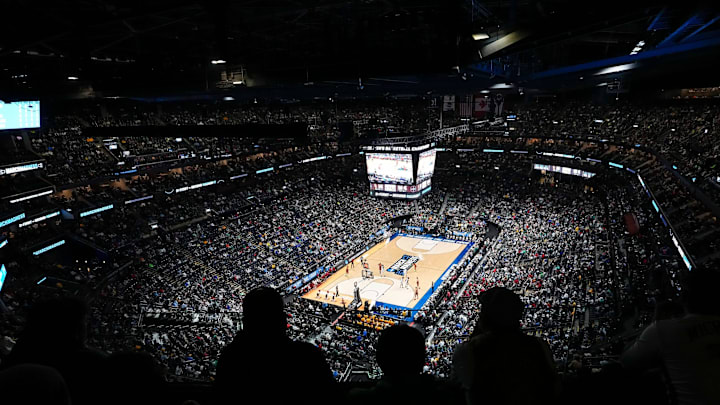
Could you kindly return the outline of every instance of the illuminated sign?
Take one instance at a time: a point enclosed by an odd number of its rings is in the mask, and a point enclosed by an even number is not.
[[[125,202],[126,205],[129,204],[146,200],[151,199],[155,196],[151,195],[148,195],[150,196],[147,196],[139,198],[126,201]]]
[[[8,243],[8,241],[9,240],[5,239],[1,241],[0,242],[0,248],[1,248],[5,247]]]
[[[21,213],[13,217],[0,221],[0,227],[2,227],[8,225],[25,218],[25,213]]]
[[[350,153],[340,153],[342,154],[337,154],[336,157],[340,157],[349,156],[352,154]]]
[[[1,265],[0,266],[0,291],[1,291],[4,284],[6,278],[7,272],[6,268],[4,264],[3,264]]]
[[[281,165],[279,167],[280,169],[292,166],[292,163],[287,164]]]
[[[678,241],[674,235],[672,235],[672,240],[680,255],[689,271],[693,268],[692,267],[687,257],[684,252],[681,248]]]
[[[5,103],[0,99],[0,130],[22,129],[31,128],[40,128],[40,101],[21,101]]]
[[[65,244],[65,240],[61,240],[59,241],[54,243],[50,245],[38,250],[34,252],[33,251],[33,255],[37,256],[62,245]]]
[[[256,171],[256,174],[259,174],[272,171],[275,169],[272,167],[268,168],[259,170]]]
[[[621,169],[625,167],[623,165],[611,162],[608,162],[611,167],[614,167],[619,168]]]
[[[30,220],[20,223],[19,226],[20,228],[33,224],[44,221],[45,220],[60,215],[60,211],[56,211]]]
[[[501,149],[483,149],[483,152],[488,153],[502,153],[505,151]]]
[[[543,152],[542,153],[543,155],[548,156],[559,157],[563,158],[574,159],[575,156],[573,155],[563,154],[559,153]]]
[[[653,206],[657,213],[658,211],[659,213],[659,208],[655,201],[653,199],[651,202]]]
[[[41,169],[45,166],[41,161],[37,163],[30,163],[17,166],[13,167],[0,168],[0,175],[10,174]]]
[[[589,172],[582,170],[568,167],[552,165],[538,164],[534,164],[534,169],[560,173],[565,174],[587,178],[595,177],[595,173]]]
[[[522,154],[527,154],[528,152],[529,151],[519,150],[511,150],[511,153]]]
[[[35,198],[51,194],[53,193],[53,190],[49,190],[35,194],[19,198],[12,200],[10,200],[10,203],[15,203]]]
[[[80,213],[80,217],[83,217],[95,214],[104,211],[109,210],[114,208],[114,204],[110,204],[105,206],[94,209],[84,212]]]
[[[320,156],[318,157],[310,158],[302,160],[300,163],[307,163],[315,161],[327,159],[329,157],[325,156]],[[361,153],[362,155],[362,152]]]
[[[242,174],[230,177],[230,180],[238,179],[239,178],[245,177],[249,174],[246,173],[244,173]]]
[[[208,181],[203,183],[199,183],[189,186],[178,188],[174,190],[177,193],[184,192],[184,191],[196,189],[212,185],[217,184],[217,180],[211,180],[213,181]]]

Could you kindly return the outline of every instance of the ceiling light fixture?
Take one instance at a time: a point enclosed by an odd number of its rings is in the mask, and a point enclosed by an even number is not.
[[[479,40],[488,39],[489,37],[490,36],[486,33],[474,33],[476,34],[472,34],[472,38],[477,41]]]

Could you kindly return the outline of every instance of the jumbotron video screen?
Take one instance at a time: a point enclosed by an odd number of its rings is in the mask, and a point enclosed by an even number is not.
[[[367,152],[365,157],[370,188],[370,195],[378,197],[386,197],[404,199],[416,199],[430,191],[432,178],[435,166],[436,152],[434,145],[427,144],[419,147],[399,146],[394,146],[395,150],[407,151],[407,153]]]
[[[416,180],[418,184],[429,179],[433,176],[435,166],[436,154],[436,149],[431,149],[420,153],[419,158]]]
[[[409,185],[413,184],[413,166],[412,155],[408,154],[378,153],[367,153],[366,158],[367,172],[370,182],[376,182]]]

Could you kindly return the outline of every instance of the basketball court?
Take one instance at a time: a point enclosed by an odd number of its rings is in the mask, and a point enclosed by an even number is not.
[[[415,310],[422,306],[442,282],[452,265],[456,264],[471,247],[473,243],[442,238],[401,234],[395,235],[375,245],[348,264],[337,271],[322,283],[304,295],[303,298],[340,306],[349,304],[353,301],[356,285],[359,290],[361,299],[378,306]],[[367,262],[367,268],[364,273],[361,257]],[[380,275],[379,264],[383,265],[384,269]],[[403,275],[409,285],[403,285]],[[335,292],[339,292],[338,296],[332,299]]]

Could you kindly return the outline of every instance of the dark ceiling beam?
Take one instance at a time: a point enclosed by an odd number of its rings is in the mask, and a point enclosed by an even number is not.
[[[655,46],[658,47],[666,46],[674,42],[675,38],[682,34],[687,28],[689,26],[696,23],[701,16],[698,14],[694,14],[689,18],[674,31],[659,43]]]
[[[99,17],[87,21],[95,21],[94,23],[83,26],[78,26],[74,24],[71,29],[64,30],[61,32],[39,37],[41,38],[31,38],[26,42],[8,43],[6,47],[0,54],[1,57],[11,53],[15,50],[26,50],[43,43],[50,43],[56,40],[68,37],[73,37],[81,33],[93,29],[100,28],[105,29],[110,25],[121,23],[126,20],[131,21],[135,19],[167,15],[179,12],[198,11],[202,11],[202,8],[196,5],[185,5],[169,9],[162,6],[157,6],[153,7],[151,2],[143,12],[134,13],[130,13],[123,15],[113,15],[108,18]],[[18,35],[14,37],[21,40],[29,37],[26,35]],[[28,13],[33,12],[33,9],[27,9]]]
[[[681,40],[680,42],[682,42],[686,41],[694,36],[698,34],[719,20],[720,20],[720,15],[719,15],[709,21]]]
[[[201,14],[200,12],[196,15],[186,16],[159,24],[151,27],[140,30],[138,30],[132,27],[125,21],[121,22],[130,29],[131,33],[123,36],[115,40],[105,44],[90,51],[91,56],[92,55],[98,52],[112,47],[118,44],[126,41],[137,36],[149,33],[178,23],[195,17]]]
[[[659,29],[663,29],[667,27],[663,26],[659,26],[658,24],[663,16],[667,9],[667,7],[663,7],[653,19],[647,29],[647,31],[653,31]]]

